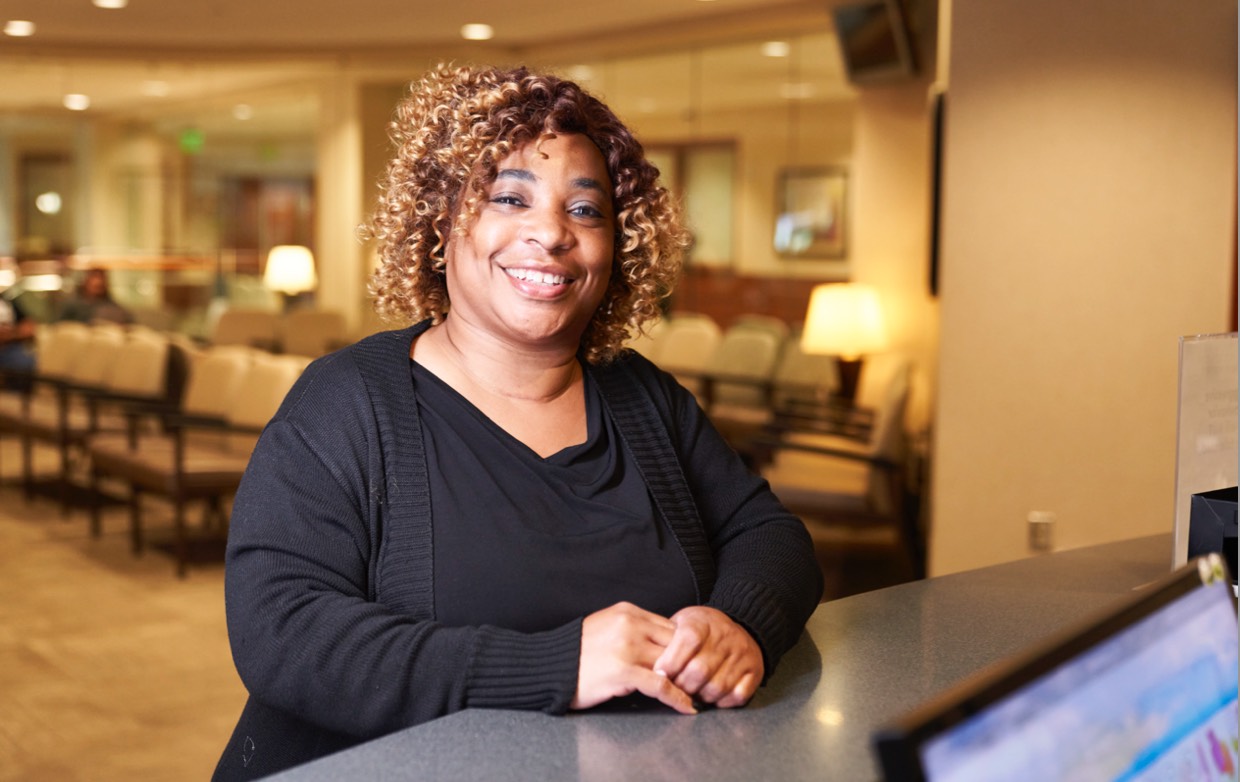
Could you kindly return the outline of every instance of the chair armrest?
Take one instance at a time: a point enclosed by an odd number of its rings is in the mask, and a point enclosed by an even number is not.
[[[790,441],[786,439],[773,437],[758,437],[753,440],[753,446],[766,448],[772,452],[780,450],[791,450],[867,463],[882,469],[893,470],[901,469],[902,465],[898,462],[889,458],[869,453],[804,442]]]

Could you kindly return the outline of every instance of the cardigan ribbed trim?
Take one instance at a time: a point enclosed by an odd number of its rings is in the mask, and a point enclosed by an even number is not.
[[[627,369],[627,362],[623,358],[610,365],[590,368],[625,445],[634,458],[658,509],[674,535],[694,575],[698,603],[703,604],[711,595],[715,580],[715,563],[703,526],[676,453],[668,436],[666,425],[660,420],[653,402]]]

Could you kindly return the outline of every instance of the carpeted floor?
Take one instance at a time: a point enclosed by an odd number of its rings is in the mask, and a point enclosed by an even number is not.
[[[19,463],[14,442],[0,438],[0,463],[6,480],[0,482],[0,780],[207,780],[246,697],[231,662],[224,620],[222,561],[194,563],[185,579],[176,578],[173,558],[159,550],[159,539],[170,531],[170,510],[154,499],[146,504],[152,547],[141,557],[132,556],[124,505],[112,505],[105,512],[103,537],[91,539],[84,509],[65,515],[49,496],[27,503],[13,477]]]

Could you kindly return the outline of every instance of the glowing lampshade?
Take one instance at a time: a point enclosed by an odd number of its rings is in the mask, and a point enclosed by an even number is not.
[[[291,296],[317,288],[317,277],[313,255],[307,247],[294,245],[279,245],[272,248],[269,252],[263,278],[264,286]]]
[[[837,394],[841,400],[851,403],[855,398],[862,367],[862,356],[883,349],[886,345],[886,336],[877,292],[871,287],[855,283],[836,283],[816,286],[811,293],[801,343],[803,352],[811,354],[828,354],[837,357],[838,383]]]
[[[877,292],[869,286],[856,283],[835,283],[816,286],[812,291],[801,341],[802,351],[813,354],[828,354],[851,360],[886,347],[886,337]]]

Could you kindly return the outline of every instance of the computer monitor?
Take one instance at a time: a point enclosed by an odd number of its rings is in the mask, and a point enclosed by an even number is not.
[[[1240,779],[1237,697],[1240,641],[1235,600],[1224,561],[1215,554],[1193,560],[1114,609],[1022,654],[993,666],[879,730],[873,740],[885,782],[1056,782],[1065,780],[1147,782],[1166,780],[1212,782]]]

